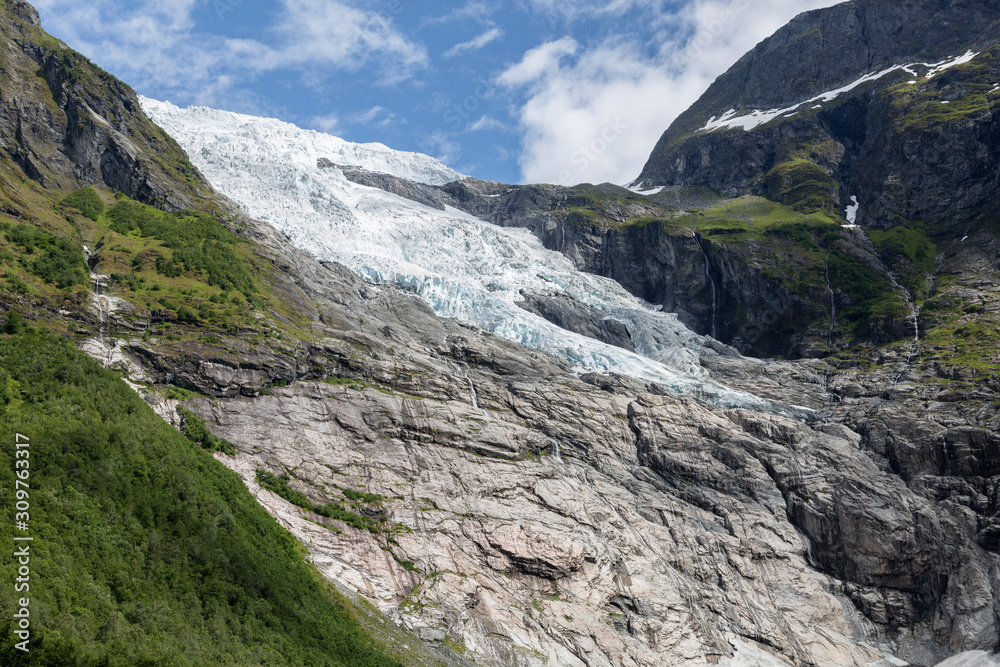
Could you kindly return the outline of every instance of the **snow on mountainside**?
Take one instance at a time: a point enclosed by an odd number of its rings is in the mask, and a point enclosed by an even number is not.
[[[180,109],[167,103],[142,98],[144,111],[183,145],[191,159],[216,188],[244,207],[250,215],[273,224],[297,246],[322,260],[339,261],[370,282],[393,284],[423,296],[441,316],[459,319],[499,335],[567,359],[581,370],[619,373],[664,384],[676,391],[728,405],[768,407],[762,399],[715,384],[700,364],[700,356],[717,354],[718,344],[691,332],[672,315],[659,312],[638,300],[613,281],[577,271],[563,255],[546,250],[528,231],[498,227],[452,209],[441,211],[345,179],[339,169],[318,166],[325,160],[346,163],[420,182],[440,184],[462,177],[428,156],[392,151],[380,145],[360,145],[278,121],[201,108]],[[570,296],[627,326],[638,354],[566,331],[515,305],[523,293]]]
[[[969,63],[979,54],[970,50],[963,54],[937,63],[914,63],[907,65],[895,65],[878,72],[866,74],[846,86],[819,94],[805,101],[788,107],[763,111],[756,110],[744,115],[737,116],[737,110],[731,109],[718,118],[713,116],[700,131],[710,132],[722,129],[741,129],[749,131],[780,117],[792,118],[809,104],[814,109],[822,108],[823,103],[830,102],[868,82],[880,79],[891,73],[902,70],[914,78],[909,84],[917,84],[920,78],[929,79],[955,66]],[[928,70],[921,75],[914,68],[923,68]]]

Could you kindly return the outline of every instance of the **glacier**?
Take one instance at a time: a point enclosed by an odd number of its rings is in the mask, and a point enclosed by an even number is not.
[[[357,144],[281,121],[200,107],[183,109],[168,103],[140,97],[144,112],[182,145],[192,161],[217,190],[239,204],[250,216],[268,222],[288,237],[293,244],[321,260],[342,263],[368,282],[396,286],[423,297],[438,314],[566,359],[579,372],[617,373],[660,384],[672,391],[724,406],[801,413],[713,381],[700,362],[702,355],[735,354],[717,342],[692,332],[676,318],[634,297],[614,281],[578,271],[565,256],[546,249],[529,231],[499,227],[452,208],[442,211],[347,180],[335,165],[351,165],[434,186],[464,178],[430,156],[393,150],[381,144]],[[565,330],[517,306],[523,292],[570,297],[624,324],[632,335],[635,353]]]

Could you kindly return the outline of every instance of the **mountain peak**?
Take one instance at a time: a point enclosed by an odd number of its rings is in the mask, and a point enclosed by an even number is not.
[[[861,206],[853,212],[860,224],[888,228],[912,219],[947,225],[959,207],[961,219],[975,219],[985,214],[996,179],[997,158],[978,139],[995,135],[998,126],[992,110],[1000,96],[1000,2],[972,0],[962,2],[857,0],[802,14],[744,56],[663,134],[638,180],[644,186],[686,185],[707,186],[729,197],[758,194],[807,212],[824,211],[844,219],[856,196]],[[915,145],[928,159],[912,160]]]

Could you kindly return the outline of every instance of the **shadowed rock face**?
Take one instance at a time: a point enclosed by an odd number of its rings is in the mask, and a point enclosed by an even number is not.
[[[82,56],[41,30],[37,11],[22,0],[11,0],[1,27],[3,71],[0,75],[0,137],[5,157],[23,170],[26,175],[48,189],[71,190],[88,184],[103,184],[143,202],[174,209],[192,208],[210,192],[178,145],[142,113],[134,90],[111,75],[97,69]]]
[[[751,192],[780,201],[794,198],[794,183],[781,183],[773,171],[794,156],[811,161],[829,180],[832,191],[828,203],[841,213],[856,195],[861,204],[858,221],[866,226],[887,228],[910,221],[936,222],[956,232],[968,230],[968,223],[984,212],[997,188],[998,118],[989,91],[997,83],[1000,6],[995,2],[886,2],[879,0],[856,0],[801,15],[755,48],[716,81],[701,99],[673,123],[657,144],[638,180],[645,185],[703,185],[732,197]],[[702,130],[711,118],[794,107],[820,94],[852,84],[864,76],[898,66],[941,63],[968,52],[980,54],[969,63],[943,70],[928,79],[932,69],[922,65],[894,71],[829,100],[817,100],[752,130]]]

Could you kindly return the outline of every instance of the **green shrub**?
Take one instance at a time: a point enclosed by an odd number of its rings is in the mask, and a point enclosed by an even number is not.
[[[7,321],[3,329],[4,333],[11,334],[17,334],[22,332],[27,327],[24,319],[17,311],[10,311],[8,315]]]
[[[187,275],[201,277],[209,284],[224,290],[241,292],[249,299],[255,299],[255,285],[245,261],[237,254],[236,247],[242,241],[212,216],[197,212],[185,211],[175,214],[166,213],[131,200],[121,194],[118,202],[106,213],[113,230],[119,234],[159,239],[171,252],[171,257],[158,257],[156,264],[157,271],[168,277]]]
[[[378,522],[368,517],[359,515],[346,509],[339,503],[333,502],[323,505],[316,505],[303,493],[289,487],[289,478],[286,474],[279,477],[265,470],[257,470],[257,479],[261,486],[273,492],[297,506],[322,516],[343,522],[361,530],[366,530],[376,534],[382,532],[382,528]]]
[[[220,451],[233,456],[237,452],[232,444],[225,440],[220,438],[209,431],[205,424],[204,420],[188,410],[178,407],[177,411],[184,419],[184,425],[182,431],[187,438],[204,449],[212,452]]]
[[[8,240],[23,249],[25,253],[21,260],[31,273],[48,282],[54,284],[62,289],[75,285],[85,284],[88,279],[88,273],[81,250],[69,239],[26,224],[21,223],[6,233]],[[33,256],[34,260],[29,260],[27,256]]]
[[[62,200],[63,204],[77,209],[85,216],[96,222],[105,209],[105,205],[96,191],[91,187],[84,187],[70,194]]]
[[[22,294],[28,294],[30,290],[28,285],[20,276],[13,272],[7,272],[5,276],[9,283],[11,288],[15,293]]]

